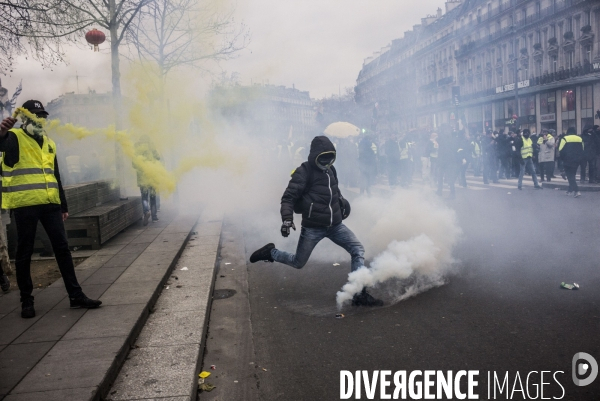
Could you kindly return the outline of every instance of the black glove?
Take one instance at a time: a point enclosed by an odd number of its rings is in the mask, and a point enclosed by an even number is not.
[[[290,228],[291,228],[294,230],[296,230],[296,228],[292,220],[287,220],[285,221],[284,221],[281,227],[281,233],[283,237],[288,237],[291,231]]]
[[[346,219],[350,214],[351,210],[350,204],[349,204],[348,200],[344,198],[340,195],[339,200],[340,207],[342,215],[342,220]]]

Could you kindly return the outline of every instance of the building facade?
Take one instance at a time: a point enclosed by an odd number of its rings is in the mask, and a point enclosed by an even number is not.
[[[512,126],[534,129],[551,128],[563,133],[569,127],[583,128],[600,123],[600,0],[450,0],[445,3],[445,9],[423,19],[402,37],[365,60],[355,88],[357,102],[368,108],[379,103],[379,129],[404,130],[415,128],[435,129],[442,124],[455,124],[459,121],[471,131],[478,132]]]
[[[287,138],[291,132],[294,137],[303,137],[315,134],[317,128],[315,107],[308,91],[301,91],[295,88],[289,88],[282,86],[256,84],[248,86],[237,85],[227,86],[219,86],[213,89],[210,95],[210,103],[213,110],[221,114],[227,121],[241,124],[252,135],[266,135],[278,138]]]
[[[66,93],[51,101],[46,105],[46,109],[49,113],[51,119],[58,119],[63,123],[70,123],[86,127],[91,129],[100,128],[105,128],[115,123],[112,93],[97,93],[93,89],[86,94],[75,94],[74,92]]]

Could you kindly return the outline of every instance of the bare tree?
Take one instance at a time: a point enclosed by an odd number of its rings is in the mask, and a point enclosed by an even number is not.
[[[228,59],[248,44],[249,34],[244,24],[237,24],[233,17],[233,11],[222,12],[216,7],[216,3],[209,0],[154,0],[146,5],[137,17],[137,21],[128,32],[130,41],[134,48],[140,60],[151,60],[157,64],[160,76],[164,80],[169,72],[174,68],[185,65],[203,69],[207,61],[219,61]]]
[[[131,28],[142,8],[155,0],[0,0],[0,51],[4,51],[0,57],[0,66],[9,67],[15,55],[29,52],[45,64],[50,64],[63,61],[63,47],[66,43],[80,41],[84,29],[97,26],[108,31],[111,51],[112,85],[114,99],[119,99],[121,94],[119,59],[119,48],[126,36],[126,32]]]
[[[64,61],[63,44],[74,39],[73,33],[86,27],[85,21],[77,21],[78,15],[71,15],[72,19],[64,16],[60,1],[54,0],[43,1],[31,0],[0,0],[0,73],[4,74],[12,72],[15,57],[22,55],[28,55],[38,60],[45,66],[49,66]]]

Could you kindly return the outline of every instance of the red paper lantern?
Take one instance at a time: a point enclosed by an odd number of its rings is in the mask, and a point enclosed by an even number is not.
[[[104,33],[103,32],[96,29],[92,29],[92,30],[86,33],[85,37],[87,42],[92,45],[94,46],[94,51],[99,51],[99,49],[98,45],[103,43],[104,42],[106,38]]]

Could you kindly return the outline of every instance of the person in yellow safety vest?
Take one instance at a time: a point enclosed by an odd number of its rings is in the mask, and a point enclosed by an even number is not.
[[[542,189],[537,180],[537,176],[533,162],[533,142],[530,136],[530,129],[524,129],[522,133],[522,137],[518,137],[515,141],[515,146],[520,153],[520,170],[518,182],[518,189],[522,191],[522,182],[525,171],[528,169],[531,174],[535,189]]]
[[[0,151],[4,153],[2,160],[2,208],[12,210],[14,221],[17,228],[16,275],[22,307],[21,314],[23,318],[35,318],[33,290],[30,267],[38,221],[42,224],[50,239],[55,255],[70,301],[71,308],[98,308],[102,301],[89,299],[83,292],[77,280],[63,222],[68,218],[68,210],[59,172],[56,153],[57,149],[54,141],[45,135],[43,125],[44,120],[48,115],[40,101],[28,100],[21,107],[30,113],[21,113],[22,124],[20,128],[13,128],[17,120],[11,117],[5,118],[0,124]]]
[[[581,193],[579,192],[575,176],[578,168],[584,156],[584,144],[582,138],[576,134],[576,129],[573,127],[569,127],[565,136],[559,141],[559,154],[564,166],[566,176],[568,180],[569,184],[567,195],[574,195],[574,197],[580,197]]]

